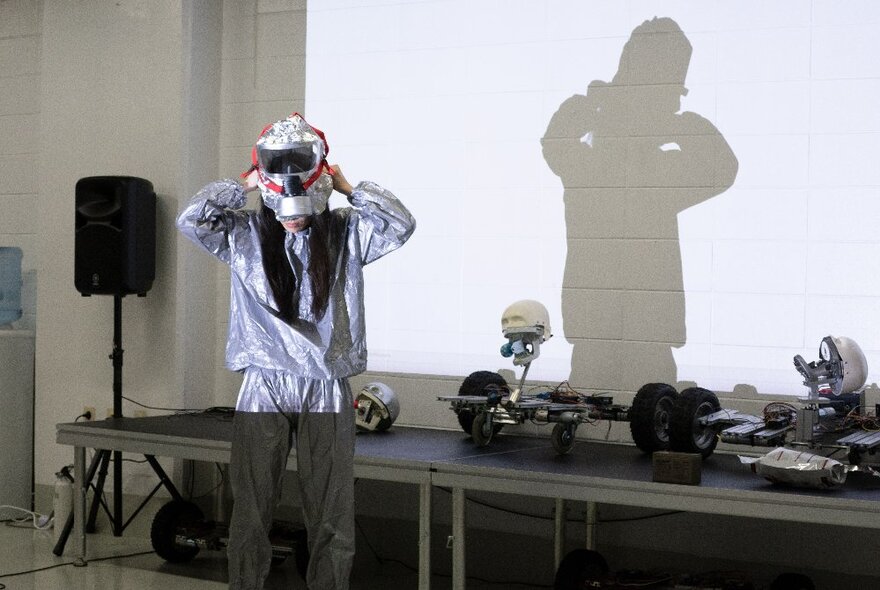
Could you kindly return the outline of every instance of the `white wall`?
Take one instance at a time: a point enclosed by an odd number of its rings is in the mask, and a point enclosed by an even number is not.
[[[805,391],[790,359],[798,353],[813,361],[823,335],[850,335],[867,351],[872,382],[880,378],[878,246],[874,224],[880,180],[872,163],[880,154],[880,129],[874,103],[880,83],[875,30],[880,10],[873,2],[579,2],[573,1],[488,3],[457,0],[386,2],[310,1],[306,107],[314,123],[325,127],[336,157],[360,175],[375,175],[400,193],[421,223],[406,249],[369,270],[371,370],[459,375],[504,364],[497,354],[500,313],[508,303],[525,296],[543,301],[551,311],[555,335],[529,373],[533,378],[626,394],[651,381],[691,381],[724,393],[743,383],[767,394],[798,395]],[[649,25],[654,17],[670,19],[679,33]]]
[[[39,176],[37,217],[39,229],[38,251],[40,283],[37,311],[36,428],[36,482],[46,484],[60,467],[71,462],[70,450],[54,444],[54,424],[76,418],[85,406],[95,407],[100,418],[113,404],[113,371],[109,356],[113,348],[113,299],[105,296],[81,297],[73,287],[74,212],[74,186],[79,178],[96,175],[128,175],[150,179],[157,194],[157,279],[147,298],[127,297],[122,300],[123,395],[154,406],[177,407],[181,405],[176,359],[177,291],[173,280],[177,251],[172,222],[181,182],[181,3],[164,2],[149,6],[137,2],[95,3],[44,2],[43,7],[41,57],[40,151],[35,160],[37,169],[49,171]]]
[[[30,330],[35,329],[36,295],[37,244],[38,224],[34,211],[38,196],[38,184],[27,181],[27,172],[39,152],[40,72],[41,17],[40,2],[32,1],[0,2],[0,203],[3,213],[0,217],[0,245],[22,248],[22,302],[23,314],[21,319],[14,324],[14,328]]]

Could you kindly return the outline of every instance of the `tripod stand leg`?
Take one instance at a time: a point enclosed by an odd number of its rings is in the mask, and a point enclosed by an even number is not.
[[[153,455],[145,455],[145,458],[152,467],[154,471],[161,483],[168,491],[174,500],[183,500],[183,498]]]
[[[114,515],[112,519],[112,528],[114,536],[118,537],[122,535],[123,511],[122,482],[122,452],[118,451],[113,451],[114,475]]]
[[[98,479],[95,486],[95,491],[90,510],[88,519],[86,523],[86,531],[89,533],[94,533],[96,529],[95,525],[98,509],[102,499],[102,495],[111,455],[110,451],[106,450],[100,450],[94,460],[100,460],[100,470],[98,473]],[[113,526],[116,526],[114,522]]]

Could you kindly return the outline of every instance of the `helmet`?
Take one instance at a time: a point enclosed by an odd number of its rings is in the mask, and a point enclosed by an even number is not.
[[[323,212],[333,188],[331,176],[332,172],[325,159],[329,150],[323,132],[313,127],[297,112],[264,128],[252,151],[252,163],[257,172],[257,179],[265,205],[276,211],[276,217],[281,221]]]
[[[356,424],[359,429],[370,431],[384,431],[391,427],[398,417],[400,409],[398,398],[394,391],[388,386],[379,382],[372,382],[364,386],[357,396],[355,406],[356,414],[355,418]]]
[[[501,318],[502,332],[506,337],[510,337],[513,333],[517,333],[529,331],[533,332],[537,331],[541,337],[542,342],[548,340],[552,335],[548,312],[545,306],[538,301],[530,300],[522,300],[509,305],[504,311]]]

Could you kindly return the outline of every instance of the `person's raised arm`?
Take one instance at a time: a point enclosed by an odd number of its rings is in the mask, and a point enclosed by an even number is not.
[[[244,214],[234,211],[243,207],[247,201],[247,192],[254,189],[256,185],[249,176],[244,186],[235,180],[227,179],[210,183],[201,189],[189,202],[178,215],[176,223],[179,230],[189,239],[225,262],[229,263],[229,236],[237,224],[246,224]]]
[[[352,186],[342,173],[338,165],[332,165],[334,189],[346,196],[357,213],[357,230],[359,234],[361,249],[362,264],[367,264],[398,248],[409,239],[415,229],[416,222],[409,210],[388,190],[372,182],[364,181]]]

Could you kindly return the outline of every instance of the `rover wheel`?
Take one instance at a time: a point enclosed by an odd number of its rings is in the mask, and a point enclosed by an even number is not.
[[[487,446],[491,440],[495,430],[491,416],[488,412],[480,412],[474,417],[472,427],[471,436],[474,442],[481,447]]]
[[[670,418],[678,393],[672,386],[662,383],[650,383],[641,387],[635,397],[630,412],[630,429],[633,440],[638,448],[648,454],[658,451],[668,450],[670,446],[669,437],[669,426]]]
[[[854,448],[850,447],[848,451],[847,457],[848,459],[848,463],[855,466],[860,465],[862,461],[862,455],[859,451]]]
[[[176,544],[176,538],[179,530],[195,525],[204,519],[202,511],[193,503],[181,500],[174,500],[162,506],[157,512],[152,522],[150,535],[153,548],[156,553],[165,560],[172,563],[181,563],[191,561],[198,553],[200,548]]]
[[[273,567],[280,566],[287,562],[292,553],[297,571],[304,581],[310,557],[308,546],[307,531],[303,528],[280,521],[275,523],[270,531],[270,539],[273,545],[273,551],[271,563]],[[275,546],[283,546],[283,549]]]
[[[603,577],[609,572],[608,564],[602,555],[595,551],[584,549],[575,549],[564,556],[557,569],[554,581],[554,590],[581,590],[588,587],[587,583]]]
[[[795,573],[783,573],[776,577],[770,586],[770,590],[815,590],[815,586],[811,579],[806,575]]]
[[[474,396],[481,395],[488,396],[496,393],[507,394],[509,390],[508,386],[504,378],[500,374],[490,371],[475,371],[465,378],[460,387],[458,395],[463,396]],[[462,409],[457,413],[459,423],[465,433],[472,434],[472,426],[474,421],[475,415],[473,411],[469,409]],[[497,434],[501,429],[503,425],[496,423],[494,432]]]
[[[555,424],[552,433],[551,441],[553,447],[559,455],[564,455],[571,451],[575,443],[576,424],[573,423],[567,424],[559,422]]]
[[[704,426],[699,423],[700,418],[720,410],[720,405],[716,395],[709,390],[697,387],[693,387],[683,390],[674,403],[669,425],[669,432],[670,448],[675,451],[701,454],[704,459],[712,454],[717,444],[717,436],[716,429],[710,426]]]

